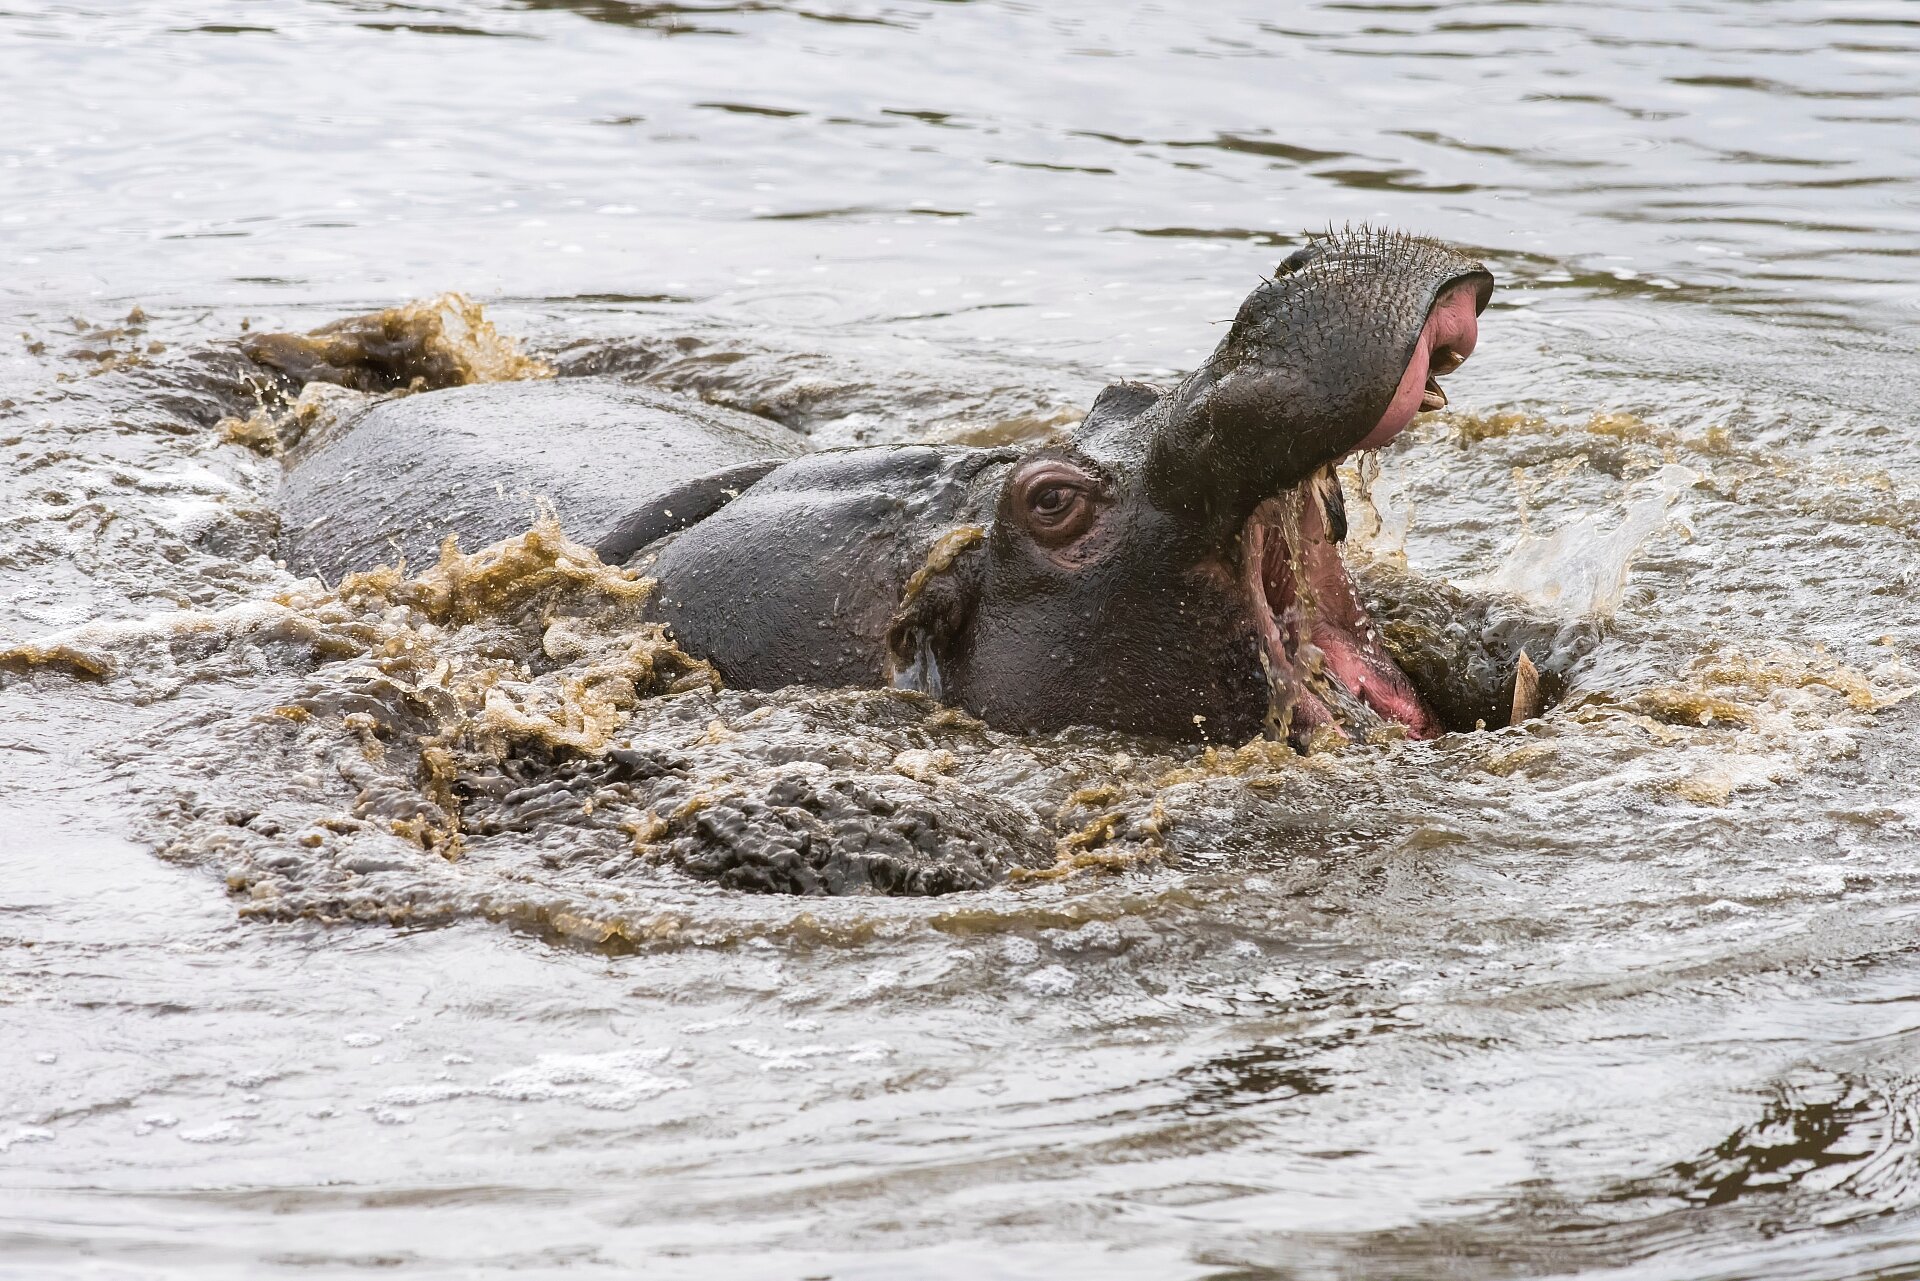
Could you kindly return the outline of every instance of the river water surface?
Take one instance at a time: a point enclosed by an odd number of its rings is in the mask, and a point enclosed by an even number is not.
[[[264,0],[0,4],[0,778],[0,1275],[93,1277],[527,1273],[667,1277],[1920,1277],[1920,698],[1920,10],[1900,0],[1213,4]],[[1506,729],[1296,756],[1273,744],[1183,748],[1084,731],[1024,741],[881,691],[718,691],[618,630],[624,590],[534,533],[480,561],[336,592],[277,566],[276,441],[367,396],[328,386],[268,407],[238,341],[459,292],[410,314],[455,380],[603,371],[770,416],[823,442],[1038,439],[1117,377],[1164,378],[1194,365],[1247,290],[1311,228],[1391,224],[1471,246],[1502,284],[1451,398],[1349,483],[1362,576],[1414,649],[1461,630],[1526,637],[1559,695],[1545,717]],[[709,806],[799,786],[903,805],[1041,872],[934,897],[801,898],[726,890],[686,875],[632,796],[649,769]],[[542,631],[557,609],[600,633]]]

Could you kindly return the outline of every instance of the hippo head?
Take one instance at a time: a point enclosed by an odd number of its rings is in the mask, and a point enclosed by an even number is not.
[[[952,586],[961,597],[938,611],[957,623],[935,654],[945,697],[996,724],[1036,730],[1091,723],[1175,737],[1241,740],[1262,732],[1301,740],[1320,730],[1362,733],[1396,723],[1417,737],[1442,732],[1431,711],[1381,647],[1336,550],[1346,525],[1334,463],[1357,450],[1377,448],[1446,398],[1435,380],[1469,356],[1494,279],[1482,265],[1433,240],[1362,231],[1316,237],[1246,299],[1225,338],[1204,365],[1169,390],[1125,382],[1108,388],[1070,438],[1010,462],[970,572]],[[895,629],[896,668],[926,671],[926,656],[906,654]]]
[[[1469,355],[1494,280],[1483,266],[1432,240],[1360,231],[1317,237],[1250,295],[1211,359],[1170,390],[1129,383],[1108,388],[1069,436],[1028,451],[915,445],[830,451],[723,475],[714,492],[740,496],[643,552],[635,565],[658,578],[657,610],[689,651],[710,659],[730,685],[890,685],[921,690],[1007,728],[1049,730],[1080,723],[1185,739],[1366,733],[1396,724],[1421,737],[1441,730],[1419,695],[1383,650],[1339,560],[1345,521],[1333,465],[1350,452],[1384,445],[1422,410],[1446,403],[1436,381]],[[711,511],[715,503],[687,494],[641,511],[641,529],[663,508]],[[602,546],[622,558],[645,538],[627,533]]]

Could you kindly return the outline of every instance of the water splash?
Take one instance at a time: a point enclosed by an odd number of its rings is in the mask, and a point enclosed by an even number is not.
[[[1378,451],[1367,451],[1353,458],[1349,489],[1357,501],[1348,504],[1349,539],[1375,556],[1404,562],[1415,510],[1411,471],[1404,459],[1389,460]]]
[[[518,341],[499,332],[480,306],[461,294],[449,293],[367,314],[345,317],[304,334],[268,333],[244,338],[242,348],[257,363],[281,372],[301,384],[322,382],[370,392],[441,389],[478,383],[551,378],[556,371],[546,361],[524,354]]]
[[[1673,527],[1691,533],[1686,511],[1678,506],[1682,495],[1702,480],[1698,472],[1677,464],[1668,464],[1628,492],[1621,518],[1610,528],[1603,528],[1603,513],[1586,513],[1544,536],[1523,529],[1494,571],[1463,585],[1472,589],[1510,594],[1529,603],[1559,613],[1602,619],[1612,617],[1623,600],[1632,563],[1652,540]]]

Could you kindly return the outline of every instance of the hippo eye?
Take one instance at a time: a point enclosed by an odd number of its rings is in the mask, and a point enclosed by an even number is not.
[[[1092,526],[1101,489],[1099,480],[1080,468],[1061,459],[1045,459],[1015,477],[1014,496],[1023,523],[1036,542],[1048,547],[1058,547],[1079,537]]]
[[[1051,485],[1037,491],[1030,499],[1030,510],[1036,515],[1049,518],[1056,518],[1065,514],[1079,496],[1079,491],[1066,485]]]

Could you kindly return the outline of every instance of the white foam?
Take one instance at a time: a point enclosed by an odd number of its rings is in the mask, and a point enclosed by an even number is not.
[[[1039,945],[1032,940],[1018,935],[1011,935],[1004,938],[1001,943],[1001,950],[1004,957],[1010,962],[1021,965],[1028,965],[1037,963],[1041,956]]]
[[[651,1071],[669,1057],[666,1049],[612,1051],[604,1054],[540,1056],[533,1064],[502,1073],[481,1084],[438,1084],[392,1089],[381,1095],[380,1104],[417,1106],[462,1098],[484,1098],[518,1102],[572,1101],[595,1109],[624,1111],[668,1091],[686,1088],[686,1081],[658,1075]]]
[[[892,1055],[893,1049],[883,1042],[872,1041],[843,1046],[812,1044],[793,1046],[773,1046],[756,1038],[732,1042],[733,1049],[761,1061],[763,1071],[784,1071],[807,1070],[828,1059],[844,1063],[868,1063],[880,1061]]]
[[[183,1141],[196,1144],[217,1144],[235,1142],[245,1137],[245,1131],[232,1120],[222,1120],[212,1125],[191,1130],[180,1130],[177,1137]]]
[[[1071,992],[1077,984],[1077,977],[1063,965],[1055,964],[1034,971],[1021,977],[1021,983],[1028,991],[1041,996],[1062,996]]]
[[[687,1024],[683,1030],[691,1034],[702,1034],[720,1030],[727,1030],[748,1026],[750,1021],[743,1017],[732,1016]]]
[[[55,1138],[54,1132],[44,1127],[25,1127],[15,1131],[11,1136],[0,1138],[0,1154],[17,1145],[50,1142]]]

